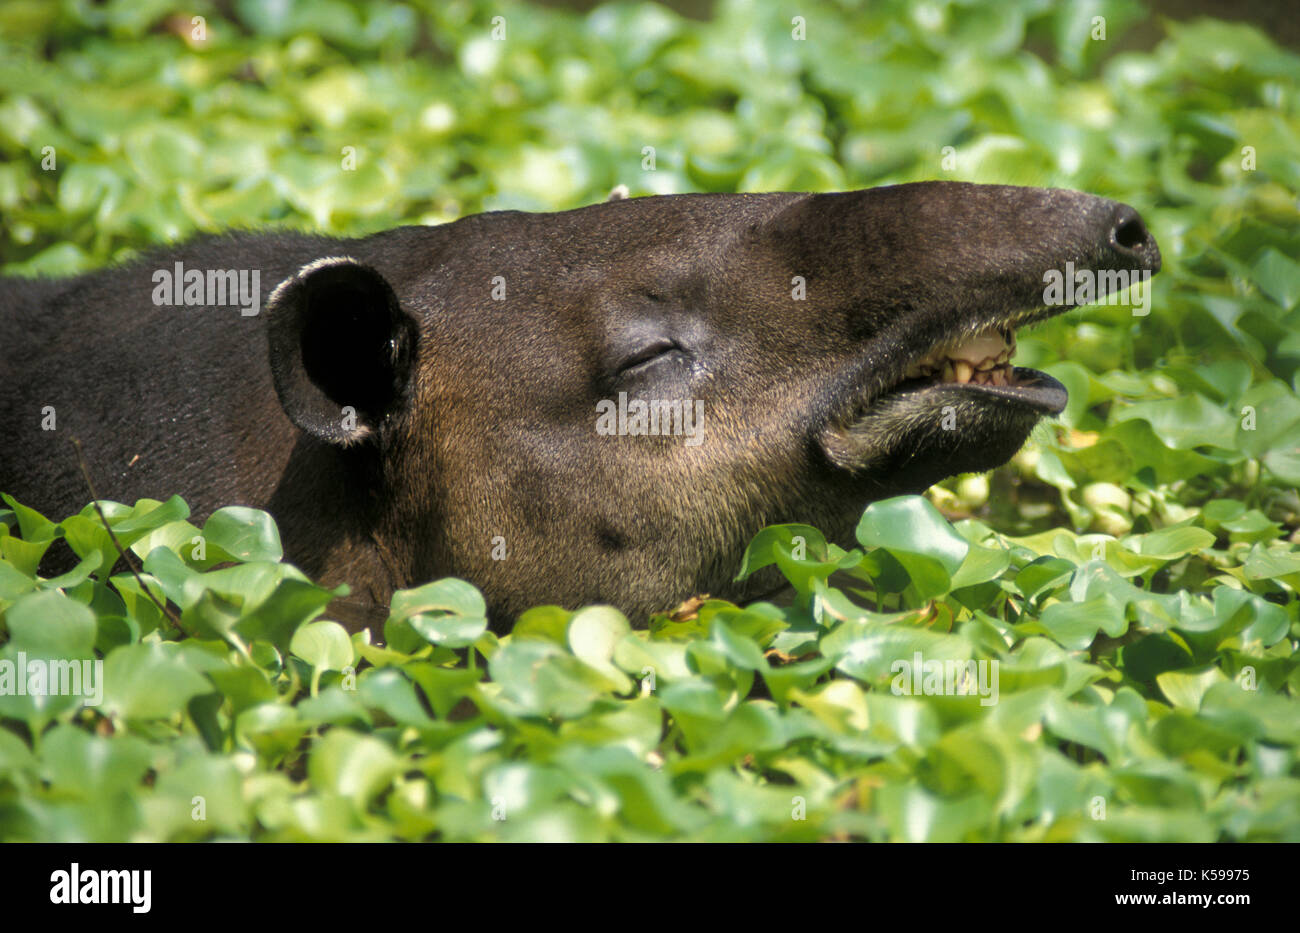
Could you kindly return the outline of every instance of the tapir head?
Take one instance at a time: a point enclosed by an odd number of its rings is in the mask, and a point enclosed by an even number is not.
[[[281,285],[268,306],[272,369],[285,412],[307,433],[371,464],[374,488],[356,491],[373,506],[374,536],[401,586],[452,573],[482,588],[499,624],[530,604],[610,602],[639,618],[701,591],[743,599],[771,582],[732,583],[746,542],[766,523],[800,521],[846,538],[865,503],[925,487],[948,475],[991,468],[1013,456],[1040,417],[1061,412],[1067,392],[1047,374],[1011,365],[1015,329],[1068,309],[1045,296],[1053,275],[1097,274],[1090,301],[1125,279],[1103,273],[1150,274],[1161,266],[1157,246],[1132,207],[1070,191],[947,183],[920,183],[838,194],[681,195],[616,201],[558,214],[492,213],[436,228],[406,228],[361,241],[352,257],[323,257]]]

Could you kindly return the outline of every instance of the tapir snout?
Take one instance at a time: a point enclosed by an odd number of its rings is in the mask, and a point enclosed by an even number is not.
[[[1157,244],[1133,208],[1074,191],[930,182],[835,194],[680,195],[621,200],[556,214],[490,213],[435,227],[405,227],[354,241],[275,233],[205,237],[125,265],[63,281],[3,280],[4,395],[0,396],[0,489],[60,517],[89,499],[67,439],[80,437],[101,496],[128,501],[180,492],[199,515],[235,502],[268,508],[279,521],[288,557],[327,582],[349,581],[363,598],[383,606],[394,589],[448,574],[465,577],[484,590],[498,628],[531,604],[611,602],[638,619],[700,592],[744,600],[774,584],[760,575],[742,585],[732,582],[746,543],[766,523],[805,521],[845,539],[865,504],[961,472],[988,469],[1011,457],[1040,418],[1063,409],[1066,390],[1048,375],[1014,365],[1015,329],[1146,281],[1161,267]],[[213,297],[213,273],[233,272],[276,286],[259,314]],[[174,268],[199,301],[159,303],[159,273]],[[42,412],[58,411],[58,431],[41,430]]]

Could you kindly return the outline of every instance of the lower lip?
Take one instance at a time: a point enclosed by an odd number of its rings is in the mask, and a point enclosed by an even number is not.
[[[1060,414],[1068,401],[1068,393],[1061,383],[1047,374],[1029,368],[1013,367],[1012,372],[1015,383],[1007,386],[987,385],[977,383],[933,382],[902,390],[906,392],[916,392],[950,388],[962,391],[970,391],[990,395],[1053,415]]]

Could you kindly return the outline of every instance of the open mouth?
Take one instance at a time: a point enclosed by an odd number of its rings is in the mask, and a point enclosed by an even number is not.
[[[957,343],[938,346],[910,364],[901,382],[892,389],[891,394],[924,391],[940,387],[976,392],[1018,402],[1052,415],[1061,413],[1068,401],[1068,393],[1060,382],[1040,371],[1011,365],[1017,344],[1014,329],[1006,324],[991,326]]]

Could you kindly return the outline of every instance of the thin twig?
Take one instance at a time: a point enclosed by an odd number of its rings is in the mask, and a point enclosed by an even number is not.
[[[189,636],[181,624],[179,617],[168,606],[157,599],[144,581],[134,562],[121,544],[107,520],[106,516],[99,503],[99,498],[94,488],[83,453],[80,440],[74,436],[71,441],[75,448],[80,469],[92,499],[92,504],[111,540],[144,593],[181,634]],[[111,571],[111,566],[106,571]]]

